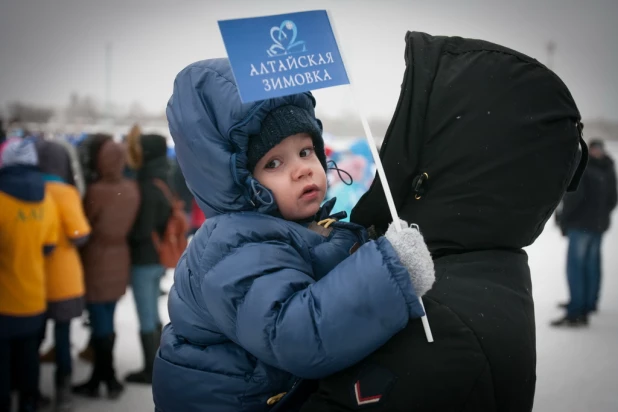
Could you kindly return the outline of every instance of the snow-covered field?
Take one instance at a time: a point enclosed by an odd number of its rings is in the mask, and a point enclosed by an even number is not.
[[[565,272],[566,242],[550,219],[543,233],[534,245],[527,249],[533,279],[536,308],[538,361],[535,412],[577,412],[581,411],[618,412],[618,284],[618,221],[606,235],[603,246],[603,287],[599,313],[593,316],[589,328],[570,330],[549,328],[549,321],[563,314],[555,305],[568,298]],[[117,343],[115,354],[119,378],[142,365],[138,335],[138,324],[131,294],[129,290],[119,304],[116,315]],[[130,385],[118,401],[76,399],[76,411],[93,412],[125,411],[130,412],[152,412],[154,409],[150,387]],[[72,336],[75,355],[86,344],[88,332],[79,321],[75,321]],[[45,365],[42,371],[42,389],[47,395],[53,392],[53,367]],[[82,381],[89,376],[90,366],[78,360],[74,363],[74,382]],[[160,310],[167,322],[166,297],[160,299]],[[163,280],[163,288],[170,288],[172,281],[171,270]],[[612,142],[609,150],[618,159],[618,142]]]

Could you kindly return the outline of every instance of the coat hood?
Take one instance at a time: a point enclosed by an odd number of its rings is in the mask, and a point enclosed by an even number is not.
[[[97,155],[96,162],[97,172],[103,181],[120,181],[126,164],[126,152],[124,146],[121,145],[111,140],[108,140],[101,146]]]
[[[64,182],[73,185],[75,185],[73,170],[71,163],[71,158],[66,148],[61,144],[54,141],[40,139],[36,139],[36,148],[39,159],[39,166],[42,173],[59,177]]]
[[[24,139],[12,138],[0,144],[0,191],[5,193],[10,196],[23,201],[32,202],[39,202],[43,200],[45,195],[45,182],[41,173],[38,167],[38,158],[34,143],[31,139]]]
[[[241,102],[235,80],[228,59],[212,59],[194,63],[182,70],[175,79],[174,90],[167,107],[167,116],[171,134],[175,143],[176,156],[188,186],[207,219],[223,213],[242,211],[257,211],[263,213],[273,213],[277,211],[272,193],[258,183],[247,169],[247,152],[249,136],[258,134],[263,120],[271,110],[284,105],[294,105],[306,110],[314,117],[315,100],[309,92],[245,104]]]
[[[141,147],[141,151],[142,155],[141,163],[145,164],[151,161],[159,158],[163,158],[167,157],[167,141],[165,137],[161,135],[155,134],[144,134],[139,137],[139,143]]]
[[[30,202],[39,202],[43,200],[45,196],[45,181],[42,174],[36,166],[26,166],[19,165],[0,168],[0,192],[3,192],[10,196],[23,201]]]
[[[3,168],[20,165],[21,166],[38,166],[39,160],[37,152],[32,139],[10,138],[0,144],[0,169]]]
[[[386,134],[380,154],[400,218],[419,225],[432,253],[503,248],[521,248],[531,244],[540,233],[571,181],[571,189],[575,188],[585,166],[586,153],[579,155],[579,143],[586,152],[581,133],[580,114],[568,89],[556,75],[537,61],[513,50],[487,42],[456,37],[435,37],[423,33],[407,32],[405,54],[406,68],[397,108]],[[366,226],[373,224],[383,231],[391,218],[378,176],[353,210],[351,220]]]
[[[146,163],[138,170],[137,175],[137,181],[150,181],[153,179],[159,179],[167,183],[169,176],[169,171],[170,167],[169,160],[165,157],[159,157],[151,160]]]

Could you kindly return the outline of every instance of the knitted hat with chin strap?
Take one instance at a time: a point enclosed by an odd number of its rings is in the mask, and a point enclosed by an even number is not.
[[[302,133],[306,133],[312,138],[316,155],[326,171],[326,158],[323,141],[321,124],[319,120],[315,118],[306,110],[293,105],[285,105],[272,110],[266,117],[262,123],[260,132],[256,135],[250,136],[247,157],[248,155],[247,169],[252,172],[259,161],[267,152],[277,145],[287,137]]]

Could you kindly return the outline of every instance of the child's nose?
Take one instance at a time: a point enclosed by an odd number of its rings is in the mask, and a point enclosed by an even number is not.
[[[311,176],[313,173],[312,168],[307,165],[303,163],[305,162],[298,162],[296,169],[295,167],[294,177],[296,180],[301,179],[307,176]]]

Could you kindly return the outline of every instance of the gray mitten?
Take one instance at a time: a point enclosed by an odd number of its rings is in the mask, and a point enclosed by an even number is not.
[[[428,249],[420,232],[417,227],[410,227],[407,222],[400,219],[402,231],[398,233],[393,223],[390,224],[385,236],[390,242],[397,254],[401,262],[407,269],[416,292],[420,297],[430,290],[435,280],[434,264]]]

